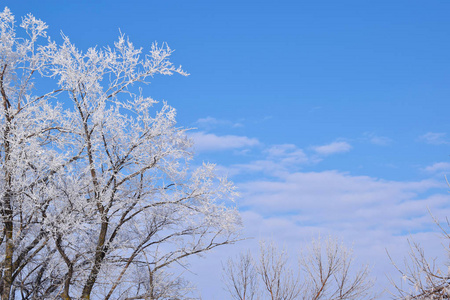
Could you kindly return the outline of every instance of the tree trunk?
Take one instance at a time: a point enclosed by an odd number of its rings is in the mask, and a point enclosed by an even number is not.
[[[81,299],[86,300],[90,300],[90,295],[94,286],[104,258],[106,254],[107,249],[105,247],[106,236],[108,228],[108,220],[104,220],[102,223],[98,241],[94,260],[94,264],[91,270],[91,272],[85,285],[83,289]]]
[[[2,286],[3,288],[1,298],[3,300],[9,300],[11,289],[12,284],[13,264],[14,243],[13,240],[13,222],[12,218],[11,197],[12,194],[10,190],[8,192],[7,190],[3,199],[3,209],[2,213],[4,226],[5,230],[5,254],[3,270]]]

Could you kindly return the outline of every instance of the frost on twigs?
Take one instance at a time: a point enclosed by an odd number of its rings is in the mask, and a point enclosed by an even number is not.
[[[354,300],[373,299],[377,298],[372,292],[374,281],[370,276],[367,265],[355,269],[351,250],[333,238],[323,239],[319,238],[304,248],[299,257],[299,268],[292,268],[290,262],[289,255],[285,248],[280,250],[274,242],[260,242],[260,248],[259,259],[253,258],[250,252],[241,255],[236,259],[229,259],[227,263],[223,268],[223,276],[225,285],[232,299],[240,300],[265,299],[277,300],[281,299],[286,300],[320,300]]]
[[[188,299],[192,289],[173,265],[187,267],[186,259],[193,255],[200,255],[216,247],[235,242],[240,226],[239,216],[234,206],[235,186],[225,179],[216,177],[213,164],[205,164],[194,170],[189,166],[191,142],[186,136],[186,130],[176,126],[176,110],[164,102],[156,107],[156,101],[146,95],[145,88],[151,77],[157,75],[188,74],[168,60],[173,52],[166,44],[154,44],[146,55],[142,48],[136,48],[122,33],[114,46],[101,49],[94,47],[84,51],[77,49],[65,35],[61,45],[46,37],[46,24],[30,15],[25,17],[17,31],[13,15],[7,8],[0,15],[0,158],[1,226],[0,251],[1,257],[0,290],[2,299]],[[46,85],[36,86],[42,78],[46,78]]]
[[[390,256],[391,262],[401,276],[401,280],[396,281],[392,278],[389,278],[394,289],[391,293],[397,299],[401,299],[410,300],[414,299],[421,300],[435,300],[450,299],[450,266],[439,264],[437,258],[429,258],[420,244],[409,239],[409,246],[410,250],[402,266],[393,261]],[[435,223],[440,229],[445,242],[448,243],[450,236],[447,229],[450,225],[449,220],[444,223],[442,223],[432,216]],[[443,248],[447,255],[450,253],[449,248],[443,244]]]

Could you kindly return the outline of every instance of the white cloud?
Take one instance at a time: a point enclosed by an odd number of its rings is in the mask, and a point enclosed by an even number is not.
[[[411,238],[423,245],[428,256],[440,256],[445,259],[447,254],[440,244],[442,241],[437,234],[438,230],[428,212],[428,208],[437,218],[445,220],[445,216],[450,215],[450,203],[445,182],[433,180],[409,181],[388,181],[366,176],[356,176],[337,171],[324,171],[322,172],[294,172],[283,175],[274,180],[255,180],[238,184],[242,193],[241,203],[244,226],[244,237],[254,238],[238,244],[234,247],[222,247],[214,256],[195,266],[199,278],[210,278],[201,275],[208,274],[211,264],[216,264],[220,268],[219,260],[225,262],[228,257],[248,248],[257,252],[259,239],[272,239],[289,250],[291,255],[297,255],[311,239],[320,235],[325,236],[330,234],[343,240],[347,246],[354,248],[355,264],[368,263],[378,280],[377,291],[390,286],[385,274],[392,275],[394,280],[400,279],[385,253],[387,249],[395,262],[401,264],[409,249],[407,238]],[[203,287],[220,281],[220,275],[212,283],[204,282]],[[225,299],[228,295],[225,293],[215,299]],[[212,295],[203,295],[208,299],[214,299]],[[380,299],[390,299],[387,294]]]
[[[424,168],[424,171],[431,173],[443,172],[447,172],[450,171],[450,163],[448,162],[438,162]]]
[[[331,143],[326,145],[318,146],[313,147],[313,150],[317,152],[318,154],[323,155],[329,155],[337,153],[342,153],[350,151],[352,147],[349,143],[345,142],[333,142]]]
[[[446,133],[441,133],[429,132],[419,137],[419,141],[420,140],[428,144],[437,145],[447,144],[449,143],[446,139]]]
[[[271,160],[264,159],[262,160],[258,160],[243,164],[235,164],[228,167],[224,167],[224,168],[229,176],[232,176],[244,173],[255,173],[259,172],[271,174],[279,174],[277,173],[286,169],[281,165],[276,162]]]
[[[396,274],[389,261],[385,249],[400,263],[408,251],[407,237],[411,237],[423,243],[429,255],[438,255],[441,249],[439,245],[441,241],[436,234],[438,230],[428,212],[429,209],[437,218],[445,220],[445,216],[450,215],[450,203],[445,182],[437,180],[406,181],[408,182],[382,180],[367,176],[356,176],[336,171],[324,171],[322,172],[295,172],[274,180],[258,180],[239,184],[242,194],[243,220],[249,235],[258,238],[274,238],[280,245],[285,244],[293,255],[311,238],[319,234],[336,236],[343,239],[349,246],[353,245],[358,262],[369,263],[380,282],[379,290],[389,285],[384,274]],[[446,257],[444,251],[441,256]]]
[[[198,119],[195,123],[200,127],[208,129],[211,129],[218,126],[237,127],[242,127],[243,125],[242,124],[238,122],[234,122],[227,120],[221,120],[213,117],[207,116],[209,117]]]
[[[375,145],[384,146],[385,146],[389,145],[392,141],[392,140],[386,137],[378,136],[374,136],[370,138],[370,142]]]
[[[255,138],[251,138],[244,136],[229,135],[219,136],[214,134],[202,132],[194,132],[189,135],[194,141],[194,146],[195,150],[200,151],[218,151],[251,147],[259,145],[261,143]]]
[[[365,134],[364,132],[365,139],[371,143],[372,144],[380,146],[386,146],[392,143],[392,139],[389,138],[384,136],[378,136],[373,133],[367,132]]]
[[[247,205],[254,207],[261,212],[291,213],[300,211],[307,212],[306,216],[315,220],[320,220],[326,222],[335,219],[349,220],[357,218],[360,214],[367,218],[367,213],[364,209],[368,207],[373,208],[380,208],[379,213],[386,215],[394,211],[384,212],[385,208],[391,205],[413,199],[422,192],[432,188],[443,186],[441,181],[427,180],[415,182],[406,182],[386,181],[366,176],[354,176],[336,171],[324,171],[322,172],[297,172],[286,174],[276,180],[263,180],[248,182],[241,185],[241,189],[244,193],[243,201]]]
[[[304,165],[317,163],[321,160],[315,156],[308,156],[303,150],[292,144],[282,144],[278,145],[274,145],[263,150],[262,153],[263,157],[260,159],[254,160],[247,163],[240,164],[236,164],[226,167],[222,167],[229,176],[245,173],[255,173],[260,172],[267,175],[278,176],[299,168]]]
[[[294,144],[282,144],[280,145],[276,145],[272,146],[265,150],[269,158],[274,159],[278,159],[284,164],[288,163],[293,164],[305,163],[309,161],[307,156],[302,149],[297,148]]]
[[[440,255],[440,240],[436,233],[438,231],[427,211],[432,212],[436,218],[443,219],[450,214],[450,203],[445,180],[394,181],[384,180],[368,176],[357,176],[334,170],[318,172],[305,172],[300,170],[306,165],[311,165],[328,155],[350,151],[352,147],[348,142],[336,141],[329,144],[308,148],[309,152],[290,144],[274,145],[263,150],[257,158],[247,163],[223,167],[233,175],[248,172],[261,172],[260,177],[256,174],[252,174],[251,181],[237,183],[242,196],[240,203],[244,225],[244,237],[254,237],[233,247],[222,247],[210,258],[195,265],[198,278],[206,278],[199,286],[211,286],[220,282],[220,276],[213,277],[204,275],[209,273],[212,265],[220,269],[220,260],[225,261],[230,254],[235,254],[246,248],[257,251],[259,239],[273,239],[281,245],[285,245],[292,255],[296,255],[313,236],[330,234],[344,240],[347,245],[353,246],[357,263],[369,263],[379,280],[378,291],[389,286],[385,274],[391,274],[397,280],[396,274],[386,254],[386,248],[395,261],[401,263],[408,251],[407,237],[411,237],[422,244],[429,255]],[[260,144],[257,140],[250,143],[248,137],[226,136],[220,137],[199,132],[200,140],[206,140],[216,148],[225,149],[218,144],[228,139],[234,140],[232,148],[247,149],[253,143]],[[450,163],[440,162],[426,167],[424,171],[434,173],[450,169]],[[373,135],[366,135],[365,140],[378,145],[386,145],[390,143],[390,139]],[[427,139],[435,143],[444,138],[445,134],[428,134]],[[226,299],[228,295],[224,294],[203,295],[205,299]],[[390,295],[384,295],[383,299],[388,299]]]
[[[320,106],[316,106],[311,108],[308,110],[308,113],[313,113],[317,111],[322,109],[322,107]]]
[[[215,118],[209,116],[205,118],[201,118],[199,119],[194,123],[201,124],[217,124],[219,121]]]

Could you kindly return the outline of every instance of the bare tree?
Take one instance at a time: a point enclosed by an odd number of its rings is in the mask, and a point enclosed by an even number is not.
[[[186,130],[176,126],[176,111],[166,103],[160,104],[148,96],[143,88],[154,75],[188,74],[169,61],[172,51],[167,45],[154,44],[146,55],[122,34],[114,46],[101,49],[94,47],[85,52],[78,50],[64,34],[60,45],[46,37],[46,24],[29,15],[20,23],[24,34],[16,27],[13,14],[6,8],[0,15],[0,196],[1,200],[0,277],[0,299],[163,299],[188,298],[187,293],[176,293],[176,288],[188,289],[188,285],[176,274],[169,278],[168,268],[176,264],[186,265],[187,258],[235,241],[240,224],[239,216],[233,204],[234,186],[224,178],[216,177],[213,164],[204,164],[194,170],[189,165],[192,143],[186,136]]]
[[[401,280],[398,282],[391,277],[390,281],[395,290],[392,294],[396,299],[402,299],[433,300],[450,299],[450,268],[446,265],[441,265],[437,263],[437,258],[429,258],[420,244],[409,239],[409,246],[410,250],[407,258],[405,258],[403,267],[394,262],[388,252],[391,262],[401,276]],[[440,229],[445,241],[450,241],[450,235],[447,230],[450,224],[447,218],[445,226],[432,216],[435,223]],[[448,256],[450,252],[448,247],[443,247]]]
[[[223,277],[226,287],[233,299],[240,300],[253,300],[259,298],[258,283],[258,272],[250,252],[241,253],[236,261],[230,258],[227,262],[226,266],[223,266]]]
[[[258,272],[263,283],[263,287],[272,300],[293,300],[298,297],[302,290],[299,278],[289,266],[288,261],[289,259],[287,251],[284,249],[280,251],[274,242],[268,242],[262,241],[260,244],[260,257],[258,267],[257,265]]]
[[[308,295],[302,299],[312,299],[316,300],[320,299],[339,300],[373,299],[375,298],[370,291],[375,282],[370,278],[368,266],[363,266],[356,270],[352,270],[353,260],[352,251],[336,239],[329,237],[324,241],[320,238],[314,240],[307,251],[301,256],[300,261],[301,268],[304,272],[303,279],[305,283],[304,295]]]
[[[268,243],[262,241],[260,249],[260,258],[257,262],[248,254],[240,258],[239,262],[229,261],[228,265],[234,266],[224,269],[229,291],[235,299],[244,299],[242,291],[249,288],[246,277],[254,278],[258,277],[257,288],[263,291],[262,299],[281,300],[293,299],[316,300],[320,299],[335,300],[348,300],[371,299],[377,298],[371,292],[374,282],[369,276],[369,271],[366,265],[354,271],[353,266],[352,252],[335,239],[329,238],[325,241],[319,238],[313,241],[299,257],[299,272],[295,273],[289,266],[289,257],[285,250],[279,251],[274,242]],[[245,271],[252,270],[246,262],[253,263],[253,267],[256,271]],[[247,288],[243,285],[247,282]]]

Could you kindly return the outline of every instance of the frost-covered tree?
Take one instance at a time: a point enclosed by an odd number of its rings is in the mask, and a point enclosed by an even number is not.
[[[46,36],[46,24],[30,15],[24,17],[18,29],[10,11],[6,8],[0,15],[0,155],[1,239],[0,292],[2,300],[11,299],[181,299],[187,297],[190,285],[179,276],[171,276],[173,265],[184,265],[186,258],[235,241],[240,224],[239,217],[231,201],[235,194],[233,185],[225,179],[217,177],[212,164],[205,164],[194,170],[189,166],[191,142],[186,136],[186,130],[176,126],[174,109],[165,103],[159,104],[140,89],[155,75],[187,74],[168,60],[172,52],[168,46],[154,44],[147,55],[121,35],[114,46],[101,49],[91,48],[84,52],[77,49],[65,35],[59,45]]]

